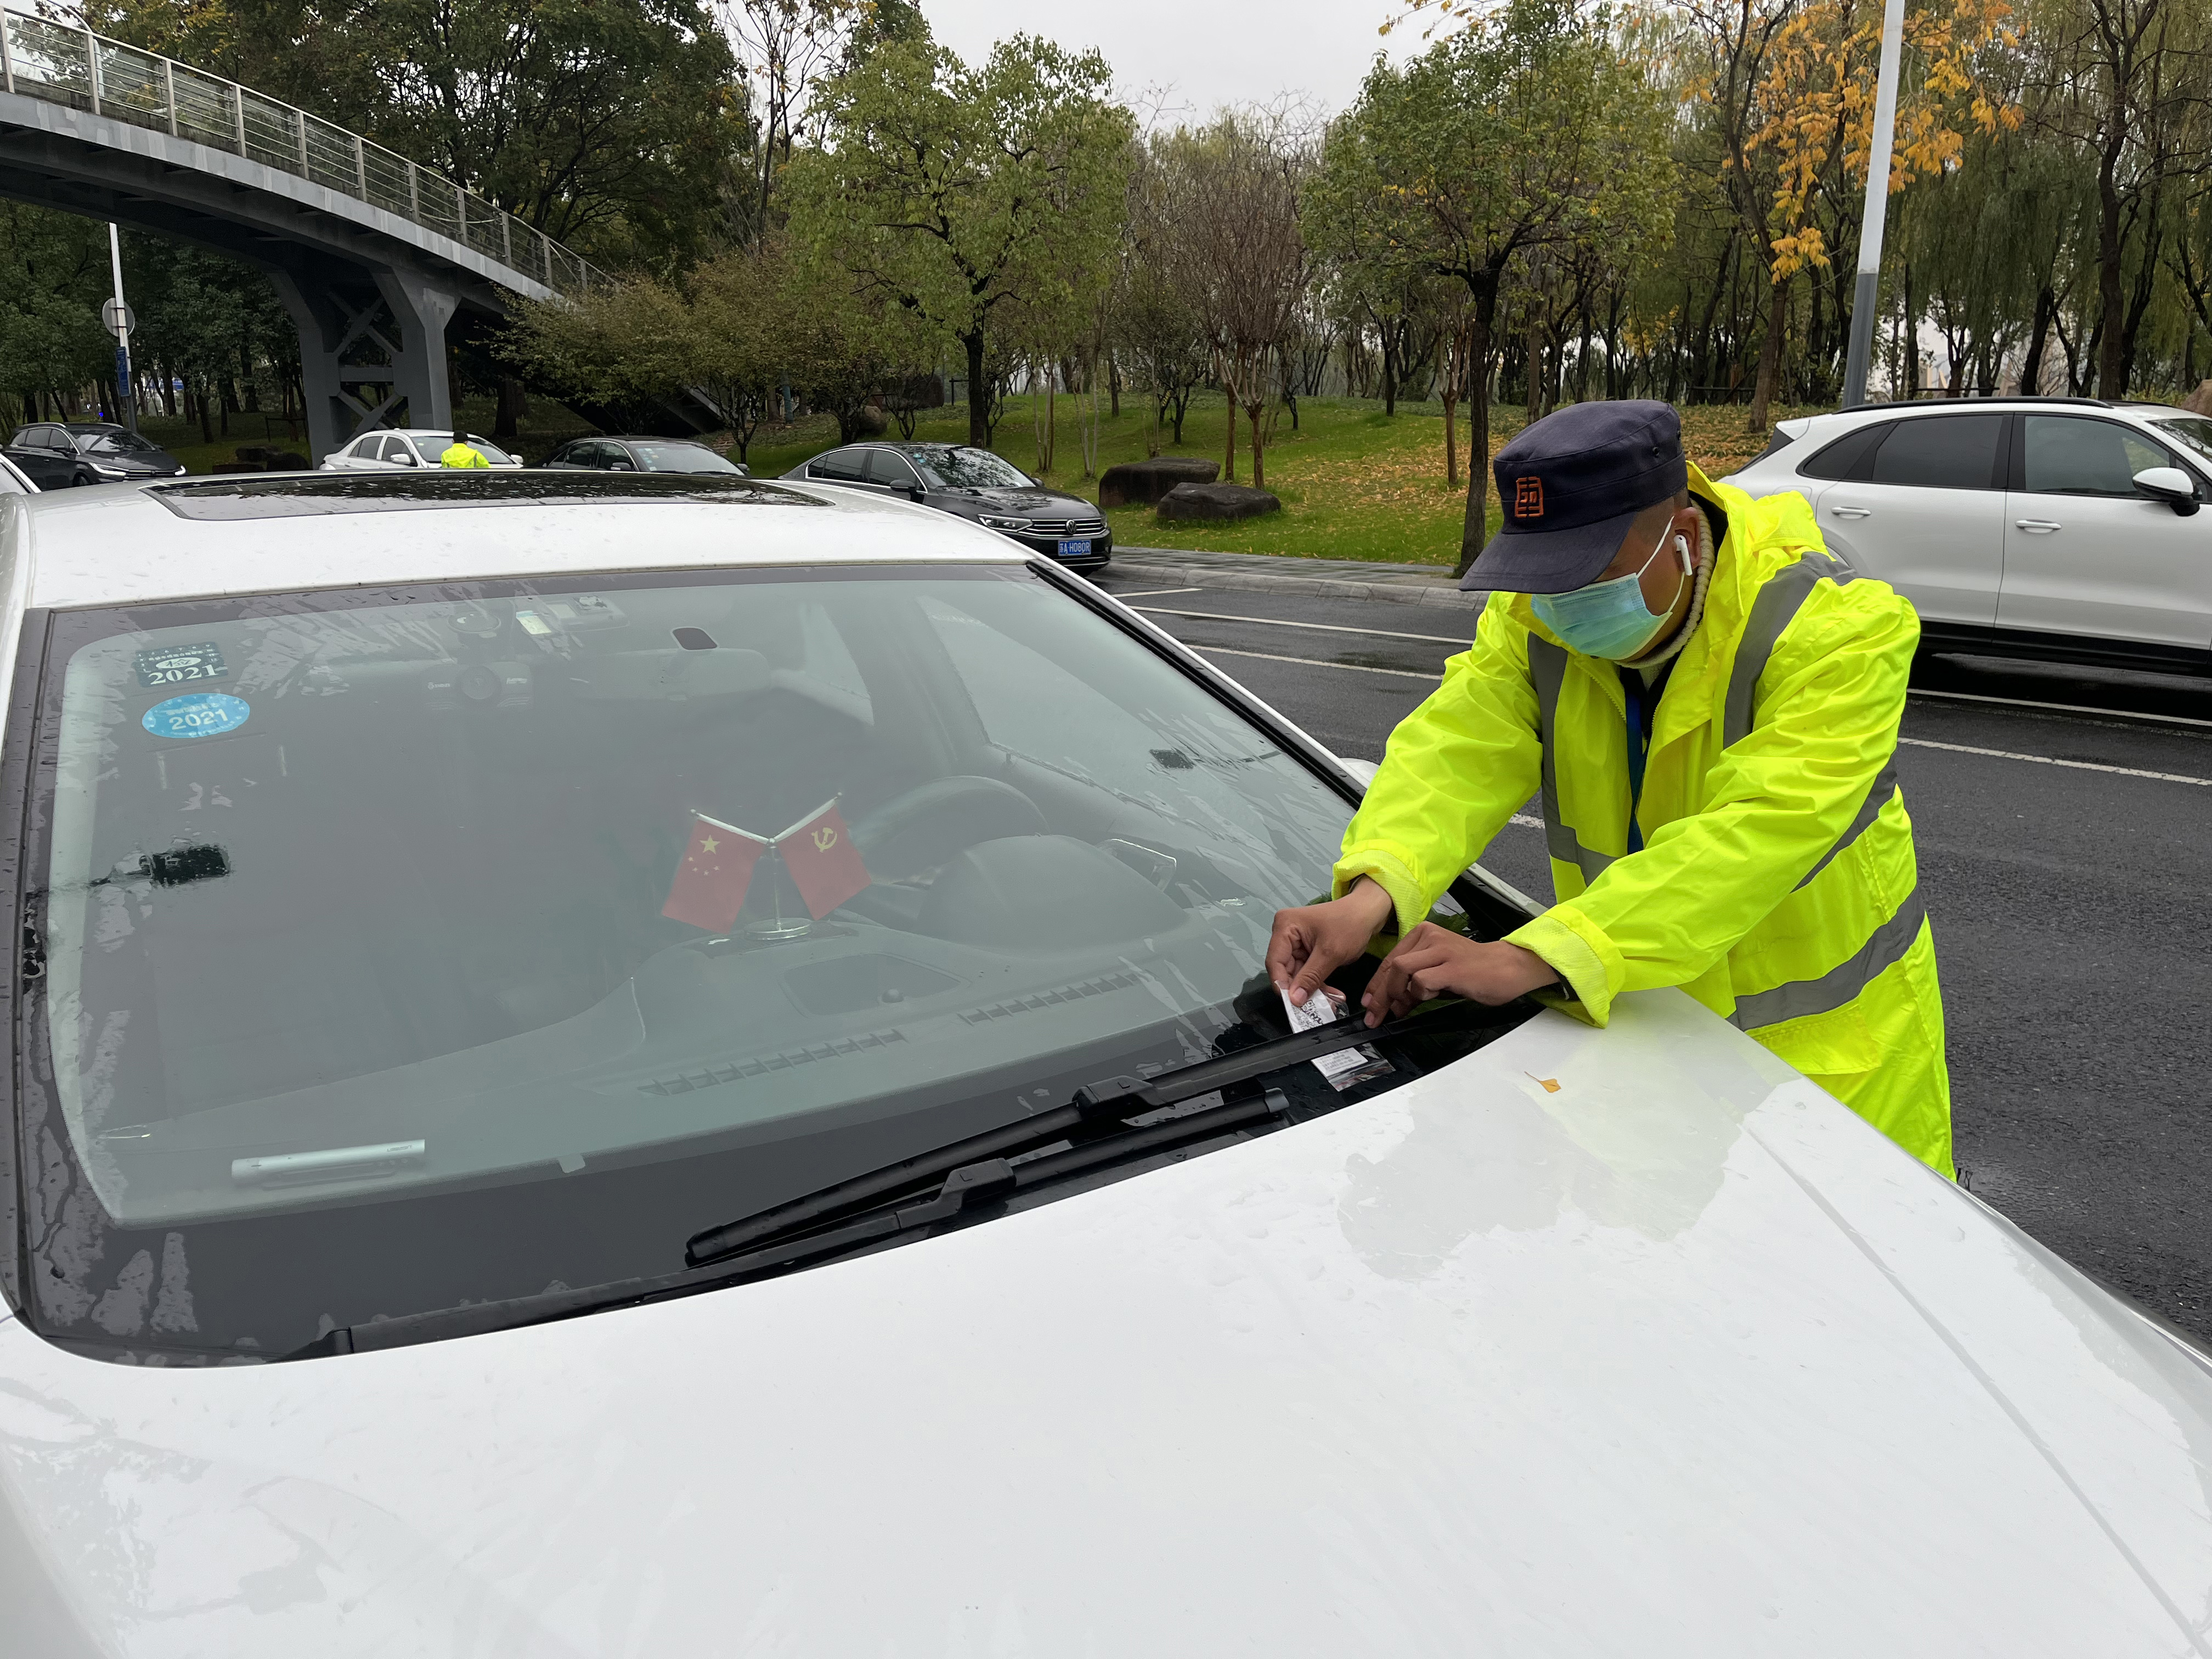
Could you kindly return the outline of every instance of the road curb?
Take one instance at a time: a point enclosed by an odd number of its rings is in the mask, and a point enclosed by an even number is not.
[[[1141,571],[1148,577],[1215,588],[1261,590],[1323,597],[1386,602],[1466,611],[1480,611],[1487,601],[1488,593],[1462,592],[1448,578],[1414,574],[1370,581],[1288,574],[1274,568],[1242,567],[1227,562],[1244,557],[1276,562],[1274,556],[1212,555],[1203,562],[1189,562],[1170,550],[1116,548],[1113,554],[1113,568]]]

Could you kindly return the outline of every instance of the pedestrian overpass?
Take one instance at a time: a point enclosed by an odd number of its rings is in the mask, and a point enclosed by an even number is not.
[[[216,250],[266,270],[299,329],[310,448],[317,460],[365,428],[401,423],[439,429],[453,422],[445,334],[457,310],[504,319],[513,297],[576,296],[606,277],[559,243],[443,177],[313,115],[187,65],[45,17],[0,11],[0,196],[125,224]]]

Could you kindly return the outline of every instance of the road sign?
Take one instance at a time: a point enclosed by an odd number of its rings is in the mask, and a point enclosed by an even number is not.
[[[111,298],[104,302],[102,307],[102,324],[110,333],[120,335],[125,332],[135,330],[135,317],[129,306]]]

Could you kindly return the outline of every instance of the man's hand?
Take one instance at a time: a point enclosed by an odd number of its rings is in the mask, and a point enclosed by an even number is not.
[[[1395,906],[1385,890],[1364,877],[1341,898],[1319,904],[1281,910],[1276,914],[1265,963],[1269,978],[1277,988],[1286,993],[1292,1005],[1302,1006],[1338,967],[1358,957],[1391,915]]]
[[[1372,978],[1362,999],[1369,1027],[1403,1015],[1419,1004],[1448,993],[1488,1006],[1497,1006],[1558,981],[1559,975],[1541,957],[1509,942],[1477,942],[1425,921],[1406,934]]]

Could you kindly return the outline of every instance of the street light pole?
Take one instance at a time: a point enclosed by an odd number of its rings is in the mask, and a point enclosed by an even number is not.
[[[138,425],[130,351],[130,315],[125,301],[119,246],[119,231],[112,221],[109,225],[117,345],[116,358],[116,380],[118,394],[125,422],[132,432],[137,432]]]
[[[1876,99],[1865,191],[1853,313],[1847,361],[1843,407],[1855,407],[1865,404],[1874,328],[1876,313],[1902,37],[1904,0],[1887,0],[1881,38]],[[1910,331],[1914,320],[1907,318],[1903,325]],[[1917,349],[1917,342],[1908,342],[1907,349]]]

